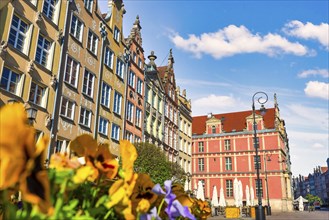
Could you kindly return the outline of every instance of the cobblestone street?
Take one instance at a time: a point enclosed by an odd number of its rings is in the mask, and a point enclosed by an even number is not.
[[[316,210],[318,211],[310,212],[305,211],[303,212],[296,211],[292,212],[285,212],[275,213],[275,212],[270,216],[266,216],[266,219],[269,220],[293,220],[297,219],[314,220],[328,220],[329,218],[329,210]],[[222,216],[215,216],[208,218],[211,220],[217,220],[226,219],[225,217],[221,215]],[[243,217],[241,218],[236,218],[240,220],[243,219],[247,220],[251,220],[254,218]]]

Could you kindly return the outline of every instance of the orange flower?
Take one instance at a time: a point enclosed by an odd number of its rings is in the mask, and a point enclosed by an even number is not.
[[[90,135],[84,134],[79,136],[69,143],[69,148],[78,154],[78,156],[85,156],[86,165],[94,168],[93,175],[92,179],[99,177],[99,172],[106,174],[109,179],[113,179],[117,175],[118,169],[119,164],[115,157],[109,150],[108,144],[102,144],[98,145],[96,141]]]
[[[32,127],[27,125],[27,116],[23,105],[18,103],[6,105],[0,109],[0,162],[0,190],[3,190],[13,186],[17,183],[19,183],[19,188],[22,193],[22,199],[38,206],[41,212],[48,214],[51,214],[52,210],[50,199],[50,186],[47,172],[43,166],[44,159],[43,154],[44,149],[47,147],[49,140],[48,136],[41,137],[35,146],[35,131]]]

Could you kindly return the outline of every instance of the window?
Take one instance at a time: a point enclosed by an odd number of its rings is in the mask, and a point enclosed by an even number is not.
[[[257,158],[255,155],[254,158],[254,165],[256,171],[257,169],[257,163],[260,170],[261,168],[261,164],[260,157],[258,154]]]
[[[29,97],[29,101],[37,105],[42,106],[43,106],[43,101],[45,92],[45,88],[39,85],[34,82],[32,82],[31,85]]]
[[[64,116],[72,120],[74,119],[74,109],[75,105],[74,102],[64,97],[62,99],[61,110],[60,114],[63,116]]]
[[[138,65],[141,70],[143,66],[142,64],[142,61],[139,57],[138,61]]]
[[[215,134],[216,132],[216,126],[213,125],[212,128],[212,134]]]
[[[43,12],[49,19],[54,20],[55,9],[57,2],[57,0],[44,0],[43,11]]]
[[[50,51],[51,45],[50,41],[49,41],[44,37],[41,35],[39,35],[37,48],[35,60],[40,64],[46,67],[49,65],[48,60],[49,55]]]
[[[121,59],[117,58],[116,73],[121,79],[123,79],[124,73],[124,68],[125,70],[124,66],[124,63]]]
[[[126,131],[126,135],[125,139],[130,141],[132,144],[134,140],[133,138],[133,134],[130,132]]]
[[[225,157],[225,169],[228,170],[232,170],[232,158],[230,157]]]
[[[134,109],[134,105],[130,102],[128,101],[126,116],[126,118],[128,121],[133,123],[133,117]]]
[[[198,151],[200,152],[204,152],[204,142],[198,142]]]
[[[113,111],[118,114],[120,115],[121,113],[121,109],[122,95],[116,91],[115,90],[114,99],[114,104]]]
[[[74,15],[72,17],[71,29],[70,31],[73,36],[81,42],[82,40],[83,30],[83,26],[84,26],[82,22]]]
[[[135,73],[131,71],[130,71],[128,80],[128,84],[133,88],[135,88]]]
[[[140,143],[141,142],[141,138],[140,137],[135,135],[135,143]]]
[[[100,134],[107,135],[108,133],[108,122],[109,124],[108,120],[100,116],[99,121],[99,126],[98,130]]]
[[[136,107],[136,120],[135,125],[139,127],[141,127],[142,116],[142,112],[141,109],[140,109]]]
[[[98,39],[97,34],[96,36],[93,32],[89,30],[88,35],[87,46],[87,50],[88,48],[90,52],[91,51],[94,54],[96,55],[97,53]]]
[[[198,165],[199,171],[204,171],[204,158],[198,158]]]
[[[114,55],[113,51],[112,51],[107,47],[106,46],[105,53],[104,62],[109,68],[113,69],[113,65]]]
[[[137,80],[137,92],[142,95],[143,89],[143,82],[139,77]]]
[[[79,122],[81,124],[87,127],[90,127],[91,119],[91,111],[85,108],[81,107]]]
[[[85,69],[83,84],[83,88],[82,92],[90,97],[94,96],[93,95],[93,89],[94,79],[94,75],[90,72],[86,70]]]
[[[121,128],[117,125],[113,123],[112,126],[112,131],[111,138],[115,140],[119,141],[120,129]]]
[[[107,83],[103,82],[102,85],[101,101],[101,104],[107,107],[108,109],[110,106],[110,98],[111,88]]]
[[[1,88],[7,91],[17,95],[18,91],[18,85],[20,81],[20,75],[16,73],[5,67],[4,66],[1,78]]]
[[[134,62],[135,63],[136,63],[137,57],[135,52],[133,52],[132,55],[132,59]]]
[[[256,188],[255,186],[256,192],[256,197],[258,197],[259,193],[258,189],[260,189],[260,197],[263,197],[263,188],[262,184],[263,186],[261,178],[259,181],[259,186],[258,188],[258,183],[257,179],[255,180]]]
[[[226,196],[229,197],[233,197],[233,181],[231,180],[226,180]]]
[[[230,140],[229,139],[225,139],[227,140],[224,140],[224,144],[225,150],[231,150]]]
[[[114,30],[114,38],[118,43],[120,40],[120,31],[115,25]]]
[[[8,43],[10,44],[18,50],[22,52],[26,53],[24,50],[26,36],[29,28],[28,24],[21,20],[18,16],[14,15],[13,15],[11,27],[9,35],[9,38]]]
[[[92,12],[93,0],[84,0],[84,4],[86,9],[90,12]]]
[[[80,64],[75,60],[68,56],[67,58],[66,69],[65,75],[64,77],[64,81],[75,87],[77,87],[77,82],[79,71]]]

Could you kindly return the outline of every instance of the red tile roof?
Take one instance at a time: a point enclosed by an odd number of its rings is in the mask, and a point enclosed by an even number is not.
[[[214,117],[218,119],[225,119],[222,121],[223,125],[223,130],[227,132],[230,132],[235,129],[237,131],[242,131],[247,128],[246,127],[246,117],[253,115],[251,109],[250,111],[246,111],[229,113],[217,114],[213,114]],[[197,116],[193,117],[192,122],[192,133],[195,134],[204,134],[206,130],[206,124],[207,116],[205,115],[203,116]],[[267,109],[266,114],[262,117],[264,117],[264,124],[265,128],[270,129],[276,128],[275,127],[275,108],[269,108],[271,109]],[[260,111],[255,111],[257,112],[255,113],[260,115]]]
[[[159,76],[162,80],[164,77],[165,73],[167,69],[167,66],[160,66],[162,67],[157,67],[159,74]]]

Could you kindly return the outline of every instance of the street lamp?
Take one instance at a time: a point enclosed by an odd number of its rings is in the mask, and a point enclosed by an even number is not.
[[[29,124],[32,125],[33,125],[34,120],[35,121],[37,113],[37,109],[36,109],[32,107],[28,107],[30,108],[26,108],[27,117],[29,121]]]
[[[272,154],[269,155],[264,152],[264,164],[265,168],[264,166],[265,173],[266,189],[267,203],[268,207],[267,205],[267,215],[271,215],[271,209],[269,196],[268,187],[268,183],[267,170],[266,165],[267,161],[270,162],[271,160],[271,158]]]
[[[189,188],[191,177],[192,176],[190,172],[186,172],[188,173],[185,175],[187,175],[188,187],[188,194],[190,191],[189,189],[190,187]]]
[[[259,164],[260,160],[258,153],[259,144],[258,142],[257,135],[256,130],[257,132],[257,126],[255,116],[255,99],[256,95],[260,95],[260,97],[256,100],[261,106],[260,110],[262,115],[265,113],[265,109],[264,104],[267,102],[268,98],[267,94],[264,92],[257,92],[253,95],[252,100],[252,108],[253,122],[254,138],[253,136],[254,141],[254,145],[256,156],[256,163],[257,183],[257,187],[258,207],[256,210],[256,220],[264,220],[266,219],[264,211],[262,205],[262,199],[260,189],[260,168]],[[263,99],[262,95],[265,95],[265,100]]]

